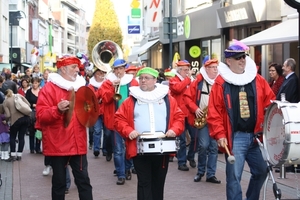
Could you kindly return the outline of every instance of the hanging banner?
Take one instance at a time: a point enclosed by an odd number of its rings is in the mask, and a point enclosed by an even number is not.
[[[159,27],[159,23],[162,22],[162,0],[147,0],[147,6],[148,10],[146,18],[147,20],[147,26],[150,27]]]

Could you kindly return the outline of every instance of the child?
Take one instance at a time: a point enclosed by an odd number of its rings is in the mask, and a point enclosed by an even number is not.
[[[9,154],[8,150],[10,142],[9,127],[6,121],[6,119],[4,115],[4,112],[2,104],[0,104],[0,138],[0,146],[1,158],[2,160],[6,160],[9,159]]]

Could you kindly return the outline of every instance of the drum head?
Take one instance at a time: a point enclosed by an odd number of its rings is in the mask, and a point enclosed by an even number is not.
[[[264,123],[264,133],[263,138],[264,146],[269,155],[270,163],[274,165],[279,165],[284,163],[284,161],[282,161],[283,155],[286,154],[286,149],[284,144],[285,138],[285,128],[283,124],[284,119],[283,115],[282,110],[283,109],[279,108],[277,103],[272,103],[269,107],[266,112]]]

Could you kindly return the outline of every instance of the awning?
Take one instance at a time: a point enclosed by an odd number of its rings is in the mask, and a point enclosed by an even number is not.
[[[293,42],[298,41],[298,18],[294,19],[289,19],[281,23],[271,27],[265,30],[246,38],[240,41],[249,46],[262,45],[280,43]]]
[[[150,41],[146,43],[134,52],[132,55],[137,54],[138,56],[139,57],[147,52],[149,48],[150,48],[154,45],[159,41],[159,39],[155,39],[157,40]]]

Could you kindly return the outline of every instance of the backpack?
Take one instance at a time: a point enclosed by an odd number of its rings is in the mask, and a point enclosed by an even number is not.
[[[25,115],[30,116],[30,115],[32,111],[32,110],[28,104],[24,101],[23,100],[20,95],[21,94],[14,94],[14,98],[15,108],[20,112]]]

